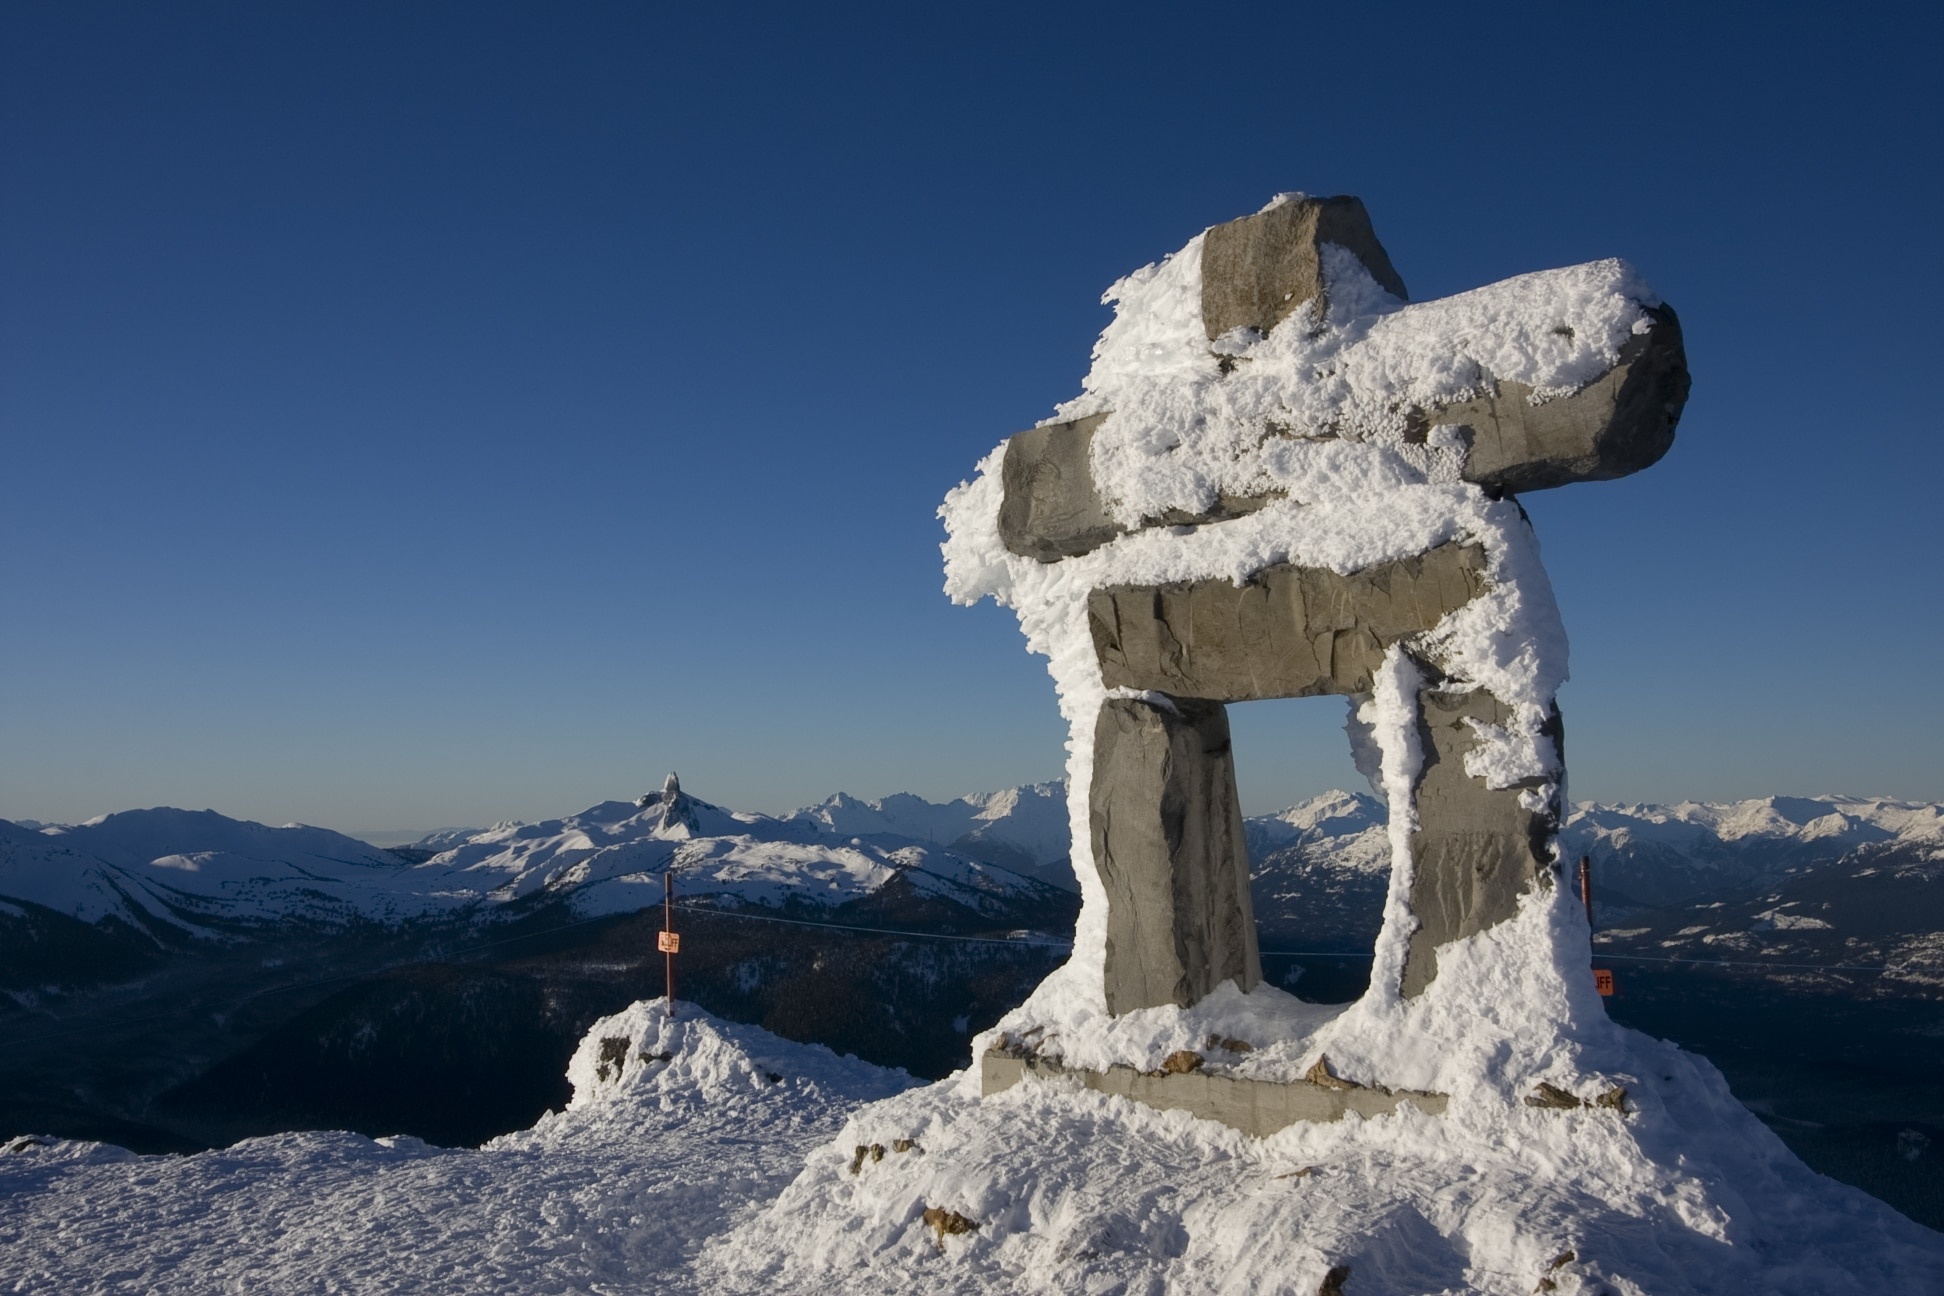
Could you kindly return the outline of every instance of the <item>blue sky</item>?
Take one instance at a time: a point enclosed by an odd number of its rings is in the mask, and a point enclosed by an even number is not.
[[[368,831],[555,814],[654,784],[672,766],[697,793],[740,808],[785,810],[835,791],[947,795],[1060,775],[1064,734],[1045,673],[1002,610],[953,608],[939,593],[937,502],[991,446],[1077,391],[1110,281],[1285,189],[1360,194],[1415,299],[1605,255],[1628,257],[1682,314],[1696,386],[1672,453],[1645,475],[1528,496],[1574,647],[1563,699],[1575,797],[1669,799],[1837,791],[1944,800],[1939,413],[1941,14],[1935,6],[796,6],[472,4],[4,4],[0,36],[0,815],[58,820],[159,803]],[[1262,810],[1350,779],[1335,701],[1236,708],[1245,802]]]

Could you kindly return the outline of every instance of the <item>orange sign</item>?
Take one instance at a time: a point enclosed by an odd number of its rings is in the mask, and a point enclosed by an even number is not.
[[[667,954],[674,954],[679,952],[679,934],[672,931],[661,931],[658,935],[658,951]]]
[[[1613,973],[1606,969],[1594,969],[1593,973],[1597,992],[1602,996],[1612,996],[1615,992],[1615,985]]]

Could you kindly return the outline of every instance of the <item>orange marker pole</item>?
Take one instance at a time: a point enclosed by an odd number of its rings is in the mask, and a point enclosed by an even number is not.
[[[665,989],[669,1019],[673,1019],[676,1013],[675,1000],[675,979],[673,965],[674,956],[679,946],[679,939],[673,931],[672,919],[673,880],[671,867],[665,876],[664,928],[658,941],[659,949],[665,954]]]
[[[1582,900],[1585,908],[1590,930],[1593,925],[1593,907],[1590,874],[1590,856],[1583,855],[1579,865],[1578,876]],[[1615,992],[1615,982],[1612,972],[1607,969],[1594,968],[1594,976],[1597,993],[1602,996],[1612,996]]]

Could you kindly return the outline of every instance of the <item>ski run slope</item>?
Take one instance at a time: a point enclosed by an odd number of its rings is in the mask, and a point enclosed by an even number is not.
[[[1608,1041],[1615,1065],[1636,1067],[1636,1112],[1511,1109],[1438,1119],[1415,1112],[1292,1129],[1267,1140],[1090,1092],[1033,1083],[983,1101],[966,1073],[930,1086],[682,1006],[672,1021],[658,1000],[596,1023],[570,1064],[571,1106],[474,1151],[330,1132],[279,1135],[187,1157],[139,1157],[105,1145],[22,1138],[0,1146],[0,1289],[12,1293],[555,1293],[1106,1292],[1317,1293],[1333,1270],[1345,1296],[1385,1293],[1922,1293],[1944,1290],[1944,1242],[1869,1197],[1808,1172],[1764,1129],[1734,1117],[1735,1103],[1707,1062],[1621,1031]]]

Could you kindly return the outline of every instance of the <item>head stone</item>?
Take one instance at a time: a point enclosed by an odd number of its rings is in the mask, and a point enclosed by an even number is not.
[[[1321,244],[1334,242],[1359,258],[1379,285],[1400,299],[1408,299],[1405,286],[1375,235],[1362,201],[1352,195],[1323,198],[1288,196],[1254,214],[1212,227],[1205,234],[1202,252],[1202,313],[1206,335],[1212,340],[1243,326],[1264,334],[1307,302],[1320,314],[1328,307],[1321,265]]]

